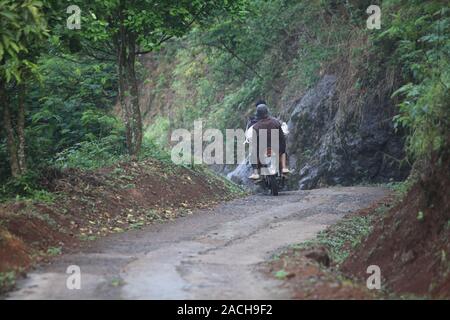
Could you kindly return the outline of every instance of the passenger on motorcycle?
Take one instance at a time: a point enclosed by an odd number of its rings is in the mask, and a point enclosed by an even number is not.
[[[265,145],[269,148],[271,148],[271,130],[279,130],[279,149],[281,169],[282,174],[288,174],[290,172],[287,166],[286,143],[286,135],[288,134],[287,125],[274,118],[269,115],[269,111],[265,102],[260,100],[257,104],[256,115],[253,119],[252,117],[247,125],[246,137],[248,141],[256,138],[257,143],[257,147],[256,149],[258,153],[257,159],[259,159],[260,150],[259,151],[260,146],[259,141],[260,137],[259,130],[265,129],[267,133],[267,142]],[[252,162],[253,172],[249,179],[256,180],[260,179],[259,168],[259,160],[255,163]],[[256,134],[256,137],[252,136]]]

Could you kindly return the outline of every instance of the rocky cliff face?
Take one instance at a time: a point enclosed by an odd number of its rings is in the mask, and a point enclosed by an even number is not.
[[[395,133],[392,122],[392,115],[393,106],[389,104],[388,97],[377,97],[375,101],[364,101],[361,105],[359,110],[346,106],[340,106],[336,98],[336,77],[332,75],[326,75],[319,82],[316,87],[307,92],[296,104],[293,112],[289,121],[290,133],[289,140],[289,149],[292,155],[290,164],[294,170],[293,179],[300,189],[309,189],[321,186],[332,185],[348,185],[365,182],[386,182],[390,180],[401,180],[407,177],[408,168],[401,166],[398,160],[404,157],[403,139],[401,135]]]
[[[257,189],[256,185],[249,179],[247,178],[251,175],[252,171],[251,165],[249,163],[248,159],[243,163],[239,164],[235,169],[227,174],[228,179],[229,179],[234,182],[241,185],[244,185],[253,190]]]
[[[389,97],[381,94],[362,102],[358,108],[351,106],[341,106],[337,97],[337,78],[333,75],[325,75],[317,85],[294,103],[288,124],[290,131],[288,142],[288,148],[290,167],[294,170],[290,179],[290,188],[295,189],[309,189],[331,185],[349,185],[368,182],[373,183],[403,180],[409,172],[409,168],[400,164],[398,160],[404,158],[403,137],[395,132],[392,121],[394,107],[389,103]],[[244,184],[248,183],[244,176],[249,172],[245,165],[241,165],[228,175],[233,180]]]

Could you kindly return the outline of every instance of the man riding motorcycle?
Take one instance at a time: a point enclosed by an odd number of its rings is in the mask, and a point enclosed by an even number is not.
[[[267,134],[264,138],[267,138],[267,142],[265,145],[269,148],[271,148],[271,130],[279,130],[278,134],[279,138],[279,149],[281,169],[282,174],[286,174],[291,173],[287,167],[286,142],[285,136],[287,133],[287,127],[285,123],[281,123],[280,121],[269,115],[269,111],[265,102],[260,100],[257,104],[256,117],[251,119],[250,120],[247,126],[247,138],[252,139],[256,138],[258,154],[257,159],[257,163],[252,163],[253,172],[249,179],[256,180],[260,180],[259,167],[259,152],[260,145],[259,141],[260,137],[260,130],[266,130]],[[253,132],[257,137],[251,137]]]

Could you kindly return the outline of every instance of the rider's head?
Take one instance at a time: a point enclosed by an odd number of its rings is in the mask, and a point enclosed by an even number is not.
[[[268,118],[269,114],[269,111],[266,105],[265,104],[261,104],[257,106],[256,111],[256,116],[258,120],[264,119]]]
[[[258,100],[256,103],[256,107],[258,107],[260,105],[267,105],[266,101],[262,100]]]

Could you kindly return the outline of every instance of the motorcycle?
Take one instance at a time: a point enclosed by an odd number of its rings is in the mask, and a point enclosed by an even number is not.
[[[260,180],[257,180],[255,183],[259,184],[266,190],[270,191],[270,194],[274,196],[278,196],[280,190],[284,188],[286,180],[286,176],[281,173],[279,155],[277,152],[272,152],[271,148],[268,148],[263,154],[265,155],[259,158],[260,166]]]
[[[274,196],[278,196],[280,190],[284,188],[286,184],[286,176],[282,174],[280,166],[279,156],[278,152],[272,152],[272,148],[267,148],[265,153],[263,153],[265,156],[260,157],[259,161],[260,167],[260,179],[254,183],[261,185],[263,189],[268,190]],[[245,138],[244,144],[251,144],[253,137],[253,133],[252,126],[247,127],[245,134],[246,140]],[[283,121],[281,127],[284,135],[286,136],[289,134],[288,125]]]

